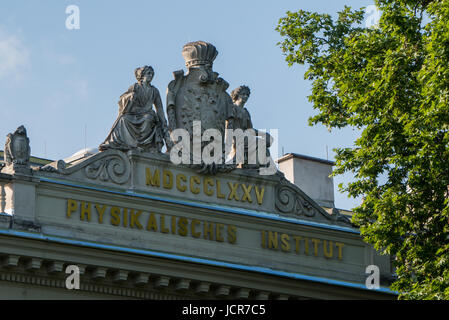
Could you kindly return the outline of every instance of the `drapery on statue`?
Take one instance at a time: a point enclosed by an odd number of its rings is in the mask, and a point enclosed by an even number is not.
[[[253,127],[249,111],[244,107],[250,95],[250,90],[248,86],[243,85],[234,89],[231,94],[233,105],[232,111],[227,121],[227,129],[240,129],[244,131],[248,129],[253,129],[256,138],[254,141],[256,145],[249,146],[250,140],[244,143],[244,157],[242,165],[241,163],[242,168],[251,169],[258,168],[261,166],[266,166],[270,163],[260,163],[261,158],[257,160],[259,144],[256,139],[262,139],[266,142],[263,144],[266,148],[265,154],[267,158],[271,160],[270,154],[268,149],[271,145],[272,141],[272,137],[269,133],[258,130]],[[253,156],[257,163],[248,163],[251,158],[250,153],[254,153]]]
[[[171,142],[160,96],[158,89],[151,85],[154,74],[154,69],[150,66],[145,66],[135,69],[136,83],[129,87],[128,91],[121,95],[118,103],[119,107],[119,115],[112,127],[105,141],[100,145],[99,150],[116,149],[124,151],[135,149],[151,152],[161,152],[165,140],[168,151],[172,147],[173,143]],[[152,109],[154,104],[156,112]]]
[[[244,106],[246,103],[250,95],[250,90],[248,86],[243,85],[234,89],[231,93],[231,97],[234,104],[231,117],[228,121],[232,121],[232,128],[237,129],[239,128],[243,130],[249,129],[253,129],[253,126],[250,115],[248,111]]]

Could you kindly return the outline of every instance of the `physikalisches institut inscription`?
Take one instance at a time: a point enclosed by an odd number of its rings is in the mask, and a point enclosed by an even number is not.
[[[136,81],[118,100],[118,116],[97,150],[86,150],[66,159],[52,162],[31,156],[27,131],[22,125],[6,138],[0,175],[0,255],[3,263],[0,272],[1,298],[110,298],[115,297],[157,299],[293,299],[316,298],[395,298],[394,294],[385,287],[391,274],[389,257],[380,256],[361,239],[359,232],[350,222],[350,214],[336,209],[333,204],[333,183],[329,175],[332,165],[329,161],[293,154],[278,159],[279,170],[268,148],[276,144],[277,132],[257,130],[245,105],[252,91],[244,84],[232,90],[212,67],[219,51],[210,43],[198,41],[185,44],[182,51],[187,70],[175,71],[173,80],[168,84],[165,105],[158,89],[151,84],[154,74],[152,66],[139,67],[134,72]],[[80,271],[80,288],[76,290],[65,289],[65,272],[67,265],[77,265]],[[367,265],[379,266],[382,286],[375,291],[365,287]]]

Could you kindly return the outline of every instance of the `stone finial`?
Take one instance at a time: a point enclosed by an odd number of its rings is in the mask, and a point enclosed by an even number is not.
[[[5,145],[4,156],[5,164],[8,165],[14,164],[18,165],[27,166],[29,165],[30,155],[30,148],[29,139],[27,136],[27,131],[23,125],[18,127],[16,131],[12,134],[11,133],[7,135],[7,139]]]

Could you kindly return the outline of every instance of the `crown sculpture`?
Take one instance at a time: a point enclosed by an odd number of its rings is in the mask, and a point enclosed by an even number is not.
[[[187,68],[204,65],[211,67],[213,62],[218,54],[218,52],[213,45],[203,41],[199,41],[195,42],[191,42],[184,45],[182,53],[184,59],[185,59]]]

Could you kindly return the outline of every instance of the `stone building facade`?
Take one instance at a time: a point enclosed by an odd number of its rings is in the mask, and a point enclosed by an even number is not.
[[[182,128],[189,139],[215,128],[224,137],[227,129],[253,130],[258,141],[269,147],[273,138],[253,128],[249,113],[244,107],[250,91],[246,86],[234,91],[232,97],[227,93],[228,84],[212,70],[212,62],[218,53],[210,43],[200,41],[184,45],[183,54],[189,72],[175,71],[175,79],[168,85],[166,119],[158,90],[150,85],[154,72],[148,65],[135,70],[137,82],[120,97],[118,117],[105,141],[95,150],[78,154],[66,160],[52,161],[31,157],[26,129],[21,127],[7,137],[0,174],[0,299],[367,299],[393,299],[397,296],[386,287],[391,276],[389,257],[379,255],[361,239],[360,233],[351,223],[347,213],[335,209],[333,205],[333,184],[328,175],[332,163],[294,154],[279,158],[279,170],[270,173],[266,170],[273,162],[267,150],[257,154],[267,156],[267,162],[248,163],[249,154],[242,157],[243,161],[221,162],[221,151],[215,162],[175,163],[172,158],[176,145],[173,135]],[[367,265],[379,266],[381,286],[377,290],[365,287]],[[69,281],[79,273],[79,287],[72,288]],[[196,160],[194,152],[183,159]],[[195,121],[200,121],[202,127],[196,132]],[[200,152],[209,147],[200,141]],[[262,150],[259,143],[253,152]],[[245,144],[245,153],[252,149]]]

